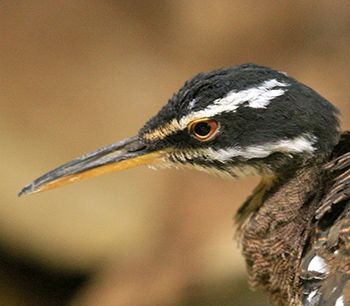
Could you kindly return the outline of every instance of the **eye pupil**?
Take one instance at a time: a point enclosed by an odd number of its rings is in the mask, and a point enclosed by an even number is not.
[[[202,137],[206,136],[210,133],[211,129],[211,127],[209,123],[205,122],[200,122],[195,125],[194,130],[195,134]]]

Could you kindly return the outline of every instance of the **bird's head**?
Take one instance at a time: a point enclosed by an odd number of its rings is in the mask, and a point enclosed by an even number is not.
[[[23,189],[21,194],[42,191],[91,177],[140,165],[182,166],[191,166],[201,170],[233,177],[239,177],[246,174],[265,175],[283,173],[322,159],[329,154],[339,139],[339,124],[337,118],[338,112],[336,108],[312,89],[298,82],[284,73],[252,64],[246,64],[198,74],[188,81],[184,85],[155,116],[146,123],[137,136],[87,154],[44,175]]]

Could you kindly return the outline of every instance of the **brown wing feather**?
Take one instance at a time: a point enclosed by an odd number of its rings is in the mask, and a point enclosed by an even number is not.
[[[303,287],[302,306],[339,306],[350,305],[350,152],[343,152],[349,148],[350,144],[349,133],[342,135],[342,140],[335,150],[335,154],[340,153],[343,155],[337,156],[330,162],[323,167],[326,171],[324,189],[325,193],[324,197],[315,213],[315,236],[310,238],[310,245],[305,247],[308,250],[302,260],[300,267],[300,276]]]

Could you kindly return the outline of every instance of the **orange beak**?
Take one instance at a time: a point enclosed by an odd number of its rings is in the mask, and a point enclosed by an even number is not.
[[[162,150],[156,151],[148,149],[146,145],[142,144],[136,136],[97,150],[82,156],[43,175],[21,190],[18,196],[44,191],[76,182],[101,175],[142,165],[148,165],[164,161],[164,156],[170,150]]]

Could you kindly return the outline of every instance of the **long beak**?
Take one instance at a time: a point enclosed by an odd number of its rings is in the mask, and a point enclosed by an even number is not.
[[[22,189],[18,196],[25,194],[35,193],[55,188],[86,179],[112,172],[130,168],[142,165],[147,165],[162,162],[167,150],[154,151],[147,148],[144,144],[140,143],[138,137],[136,136],[97,150],[82,156],[41,176],[33,182]]]

